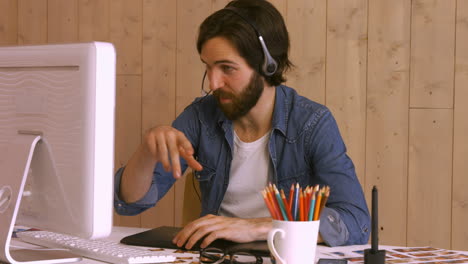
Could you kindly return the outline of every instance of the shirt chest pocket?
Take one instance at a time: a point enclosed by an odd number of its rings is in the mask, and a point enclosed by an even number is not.
[[[195,176],[196,180],[200,182],[200,183],[210,181],[214,176],[216,173],[217,172],[213,169],[206,166],[202,164],[203,168],[203,170],[201,171],[195,171]]]

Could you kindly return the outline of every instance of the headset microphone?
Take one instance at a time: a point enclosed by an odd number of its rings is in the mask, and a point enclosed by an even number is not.
[[[262,65],[262,71],[264,75],[269,76],[273,75],[276,71],[278,67],[277,63],[274,59],[269,52],[269,51],[262,36],[257,28],[254,24],[253,21],[249,20],[246,16],[243,15],[240,9],[232,6],[228,6],[230,7],[225,7],[226,10],[229,10],[239,16],[253,28],[259,40],[264,56],[264,61]]]

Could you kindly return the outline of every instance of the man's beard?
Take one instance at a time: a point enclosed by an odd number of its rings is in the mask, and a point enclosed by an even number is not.
[[[217,100],[218,105],[228,119],[232,120],[236,120],[246,115],[257,103],[260,97],[263,92],[264,86],[263,80],[260,75],[254,72],[246,88],[238,95],[233,94],[219,89],[213,92],[213,94]],[[231,99],[231,102],[223,104],[220,102],[220,98]]]

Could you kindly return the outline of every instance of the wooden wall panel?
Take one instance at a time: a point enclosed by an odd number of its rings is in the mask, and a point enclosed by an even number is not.
[[[117,74],[141,74],[142,54],[142,0],[112,0],[112,4],[109,5],[110,9],[109,11],[110,41],[115,45],[117,52]]]
[[[18,24],[18,5],[17,0],[0,0],[0,45],[13,45],[17,44]]]
[[[291,1],[283,0],[269,0],[279,11],[283,16],[286,21],[287,17],[287,11],[289,2],[293,2],[290,0]],[[297,0],[292,0],[295,1]]]
[[[468,105],[466,101],[468,98],[468,7],[468,0],[458,0],[457,5],[456,42],[455,88],[454,123],[454,143],[453,176],[452,231],[452,249],[464,250],[468,250],[468,230],[467,226],[468,220],[468,151],[468,120],[467,116],[468,112]]]
[[[290,53],[290,58],[295,67],[288,75],[288,79],[287,84],[297,90],[302,95],[323,104],[325,103],[325,68],[326,46],[326,26],[327,2],[324,0],[297,0],[288,2],[287,11],[287,25],[289,32],[291,46]]]
[[[408,198],[408,211],[407,242],[408,246],[432,246],[444,248],[450,248],[451,238],[451,214],[452,164],[453,116],[453,111],[449,109],[410,109],[409,149]]]
[[[78,4],[77,0],[69,0],[65,1],[61,0],[48,0],[48,43],[56,43],[73,42],[77,42],[78,38]]]
[[[366,82],[367,54],[367,1],[363,0],[333,0],[328,2],[327,35],[326,105],[330,108],[338,123],[341,133],[348,148],[348,155],[353,159],[359,179],[363,181],[364,177],[365,147]]]
[[[201,96],[201,84],[204,71],[204,66],[200,59],[199,55],[196,48],[196,42],[198,34],[198,28],[205,18],[212,13],[212,8],[222,8],[224,4],[210,1],[198,0],[184,2],[184,5],[177,5],[177,26],[176,79],[176,103],[175,110],[176,114],[180,114],[186,106],[192,102],[195,97]],[[185,197],[185,189],[187,172],[183,178],[175,183],[175,194],[177,198],[175,202],[175,207],[179,209],[177,212],[177,225],[182,225],[184,216],[179,210],[185,206],[181,202],[194,197],[189,196]],[[192,211],[188,214],[193,215],[197,213]],[[188,17],[192,19],[185,19]]]
[[[18,0],[18,44],[42,44],[47,43],[47,0]]]
[[[468,128],[466,99],[468,95],[468,37],[468,0],[310,0],[270,0],[284,16],[291,36],[291,57],[298,67],[288,75],[288,84],[309,98],[328,105],[335,115],[368,198],[372,184],[379,185],[381,209],[381,242],[386,244],[431,245],[466,250],[468,246],[467,180]],[[116,168],[124,164],[140,142],[144,130],[157,124],[170,123],[199,93],[204,68],[195,47],[199,24],[212,12],[225,6],[230,0],[171,1],[167,0],[74,0],[68,1],[52,0],[0,0],[0,45],[99,40],[114,42],[118,53],[116,144]],[[165,224],[184,225],[200,211],[195,207],[197,200],[187,174],[155,209],[134,217],[116,216],[114,224],[151,227]]]
[[[384,244],[397,245],[406,245],[406,228],[408,136],[409,75],[410,31],[410,18],[411,2],[404,0],[393,1],[381,0],[374,0],[369,2],[368,82],[367,93],[366,165],[366,172],[363,184],[370,209],[372,186],[376,185],[379,190],[379,204],[381,209],[379,213],[380,236],[379,241]]]
[[[176,1],[170,0],[143,0],[143,76],[142,99],[142,133],[157,125],[170,125],[175,117],[175,103],[176,63]],[[171,189],[167,195],[159,202],[155,208],[151,208],[142,215],[142,226],[147,227],[155,227],[163,225],[175,225],[175,211],[182,211],[182,208],[175,207],[174,189]]]
[[[109,41],[109,0],[78,0],[78,15],[79,19],[78,34],[79,41]]]
[[[115,170],[125,165],[130,157],[137,148],[141,141],[141,77],[137,76],[117,76],[116,101],[115,124],[116,131],[115,134]],[[115,217],[114,221],[116,225],[129,226],[140,226],[140,215],[136,216],[123,216]]]
[[[225,7],[230,1],[228,0],[212,0],[212,5],[211,9],[213,13],[214,12]]]
[[[176,86],[176,113],[179,114],[186,106],[192,102],[195,97],[201,96],[201,84],[204,71],[204,66],[200,60],[196,47],[196,43],[198,32],[198,27],[205,18],[211,14],[211,2],[204,0],[196,0],[192,1],[187,1],[182,5],[177,5],[177,54],[176,63],[177,67]]]
[[[411,107],[424,108],[453,108],[453,87],[454,65],[455,18],[455,0],[412,0],[411,53],[411,78],[410,103]]]

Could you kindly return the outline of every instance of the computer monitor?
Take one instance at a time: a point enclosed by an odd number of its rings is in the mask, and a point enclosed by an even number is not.
[[[9,247],[14,225],[20,225],[69,234],[85,238],[96,238],[108,236],[112,228],[114,140],[115,86],[115,66],[116,58],[114,46],[110,43],[93,42],[87,43],[0,47],[0,231],[0,260],[18,264],[11,253]]]

